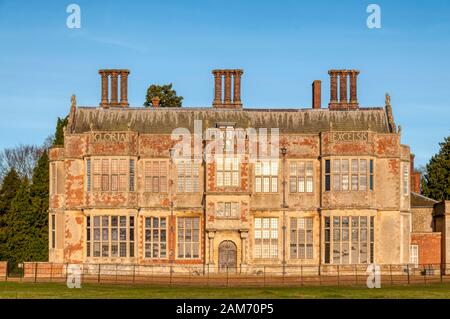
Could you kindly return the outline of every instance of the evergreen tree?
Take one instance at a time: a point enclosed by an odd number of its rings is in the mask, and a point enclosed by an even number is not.
[[[12,201],[21,185],[21,180],[15,169],[11,169],[5,177],[2,186],[0,190],[0,260],[6,260],[8,255],[6,247],[6,242],[8,233],[7,222],[7,217],[10,210]]]
[[[44,151],[38,162],[33,175],[32,183],[30,187],[31,207],[33,215],[33,224],[31,225],[34,232],[30,235],[33,237],[31,243],[31,261],[43,261],[48,260],[48,219],[49,197],[49,160],[47,151]]]
[[[14,263],[30,260],[30,242],[31,238],[29,234],[33,233],[31,226],[33,223],[33,215],[31,207],[31,203],[28,179],[26,177],[20,186],[11,204],[10,210],[6,217],[8,232],[6,243],[7,253],[8,260]]]
[[[440,143],[440,152],[434,156],[426,166],[425,174],[422,179],[422,192],[424,195],[439,201],[444,200],[450,200],[450,136],[444,139],[444,142]]]
[[[147,92],[146,99],[144,106],[148,107],[152,105],[152,99],[157,96],[160,100],[160,107],[181,107],[182,103],[183,97],[177,95],[176,91],[172,89],[172,84],[167,85],[152,85],[148,88]]]
[[[60,146],[64,145],[64,128],[68,123],[68,116],[64,118],[60,118],[58,117],[57,121],[56,130],[53,143],[54,146],[58,145]]]

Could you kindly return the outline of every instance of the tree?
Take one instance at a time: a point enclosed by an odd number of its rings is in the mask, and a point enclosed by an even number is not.
[[[42,147],[39,147],[35,145],[20,145],[13,148],[7,148],[0,152],[0,182],[7,173],[13,169],[17,172],[21,179],[22,178],[27,177],[29,180],[32,176],[33,170],[37,162],[43,151]]]
[[[26,261],[44,261],[48,260],[48,204],[49,162],[47,152],[44,152],[35,167],[31,185],[26,177],[17,191],[11,203],[6,219],[7,234],[6,243],[6,255],[9,261],[16,263]]]
[[[11,169],[4,179],[2,186],[0,190],[0,260],[6,260],[8,255],[6,247],[6,242],[8,233],[7,222],[7,217],[10,210],[12,201],[20,187],[22,182],[19,177],[18,173],[13,169]]]
[[[145,104],[143,105],[147,107],[152,106],[152,99],[157,96],[160,100],[160,107],[181,107],[182,105],[183,97],[177,95],[176,91],[172,89],[172,84],[167,85],[152,85],[148,88],[146,98]]]
[[[30,235],[32,232],[30,225],[32,225],[32,217],[31,204],[28,179],[26,177],[21,184],[13,200],[12,201],[10,210],[8,213],[6,218],[8,231],[6,243],[6,247],[8,260],[14,263],[26,261],[30,261],[30,249],[29,251]]]
[[[444,142],[440,143],[440,151],[432,157],[430,161],[426,166],[425,173],[422,179],[422,192],[424,195],[439,201],[444,200],[450,200],[450,136],[444,139]]]
[[[64,127],[67,126],[68,122],[68,116],[64,118],[60,118],[58,117],[57,121],[56,130],[53,142],[53,146],[59,145],[60,146],[64,145]]]
[[[30,234],[32,238],[30,243],[31,249],[31,261],[44,261],[48,259],[48,219],[49,197],[49,161],[48,154],[45,150],[40,158],[34,171],[32,182],[30,187],[31,209],[33,215],[32,228],[34,232]]]

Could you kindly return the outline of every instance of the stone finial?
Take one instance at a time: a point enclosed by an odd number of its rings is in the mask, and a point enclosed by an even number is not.
[[[391,98],[389,94],[390,93],[386,93],[385,98],[385,105],[387,106],[391,106]]]
[[[156,97],[153,97],[151,101],[152,101],[152,106],[156,108],[157,107],[159,107],[160,102],[160,98],[158,96],[154,96]]]
[[[74,93],[71,97],[71,105],[72,109],[74,107],[76,107],[76,96]]]

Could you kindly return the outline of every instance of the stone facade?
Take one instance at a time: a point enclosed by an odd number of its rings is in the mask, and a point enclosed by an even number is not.
[[[239,271],[254,271],[261,266],[284,266],[342,264],[408,264],[411,237],[410,148],[401,144],[401,137],[393,118],[389,98],[385,107],[360,108],[356,96],[356,79],[358,71],[330,71],[332,99],[328,109],[320,107],[320,81],[315,81],[313,109],[265,109],[243,108],[240,96],[241,70],[215,70],[215,92],[212,108],[129,108],[126,99],[128,70],[102,70],[102,96],[100,107],[78,107],[73,100],[65,133],[65,144],[50,149],[50,184],[49,242],[51,262],[78,263],[100,263],[207,266],[218,271],[229,268]],[[199,163],[175,161],[172,153],[177,141],[171,137],[172,131],[180,126],[193,133],[196,119],[205,128],[279,128],[278,161],[251,162],[246,153],[235,164],[203,161]],[[350,80],[350,95],[343,91],[337,99],[338,74],[342,91],[347,89],[346,78]],[[112,75],[112,100],[108,99],[108,75]],[[119,82],[126,97],[119,101],[117,93]],[[200,134],[200,145],[206,145]],[[226,92],[222,101],[222,86]],[[245,149],[249,148],[247,135]],[[231,95],[232,77],[234,89]]]

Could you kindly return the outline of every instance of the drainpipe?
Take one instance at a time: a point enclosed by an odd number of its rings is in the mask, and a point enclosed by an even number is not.
[[[286,180],[285,176],[286,166],[286,157],[287,149],[283,147],[282,149],[281,147],[282,159],[282,192],[283,196],[282,201],[283,216],[282,237],[282,252],[283,256],[282,257],[282,261],[283,275],[287,274],[285,270],[286,266],[286,210],[288,206],[286,202]]]
[[[170,231],[171,245],[169,254],[170,262],[170,274],[172,277],[173,269],[173,265],[175,256],[174,255],[175,242],[174,229],[176,223],[174,221],[174,214],[173,189],[174,185],[173,172],[174,167],[173,166],[174,161],[173,160],[175,149],[171,148],[169,151],[170,155],[169,167],[170,179],[169,191],[170,203]]]

